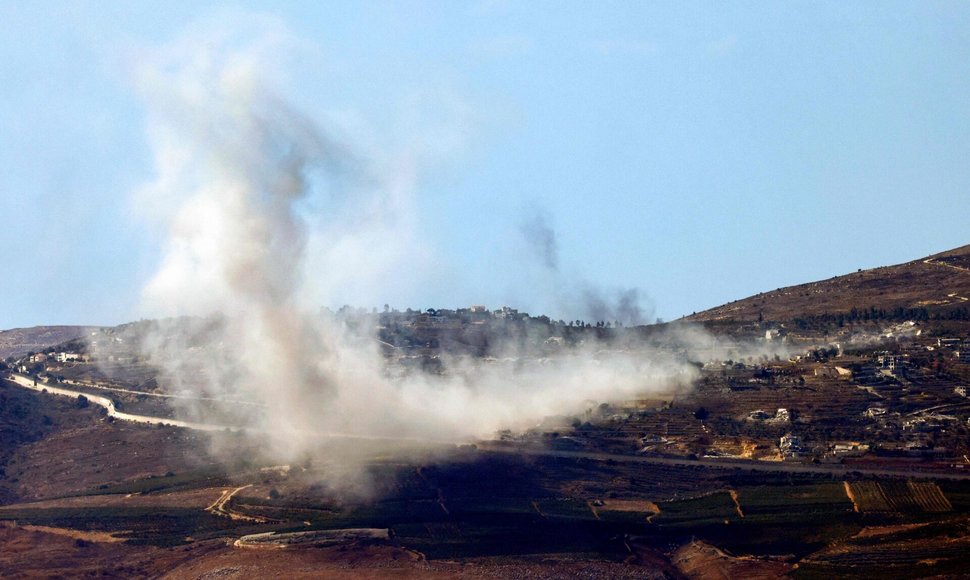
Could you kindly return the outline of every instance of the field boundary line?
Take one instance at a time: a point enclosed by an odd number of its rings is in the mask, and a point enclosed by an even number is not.
[[[853,506],[854,512],[858,513],[861,511],[855,497],[850,485],[849,481],[843,481],[844,489],[847,496]]]
[[[729,489],[729,494],[735,506],[735,508],[740,518],[746,518],[742,510],[741,506],[739,502],[739,497],[737,491],[733,489]]]

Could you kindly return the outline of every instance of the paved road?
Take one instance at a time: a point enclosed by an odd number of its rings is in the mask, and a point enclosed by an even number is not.
[[[83,395],[89,402],[105,408],[110,416],[116,419],[138,423],[156,425],[167,425],[205,431],[218,431],[234,428],[226,426],[196,423],[174,419],[131,414],[119,411],[115,407],[114,402],[107,398],[84,392],[58,387],[35,381],[33,378],[11,372],[8,379],[21,386],[35,391],[76,398]]]
[[[579,451],[564,451],[533,447],[525,447],[513,445],[498,445],[485,442],[478,445],[484,451],[512,454],[569,458],[580,458],[601,461],[612,461],[624,463],[637,463],[684,467],[694,467],[781,473],[836,475],[842,476],[854,473],[886,477],[964,480],[970,480],[970,472],[930,472],[896,469],[867,468],[843,465],[748,461],[724,459],[696,459],[642,456]]]
[[[117,410],[113,401],[105,397],[52,385],[36,381],[31,377],[15,373],[9,373],[8,379],[18,385],[35,391],[70,397],[75,399],[79,396],[84,396],[89,402],[107,409],[109,416],[122,420],[145,424],[173,426],[204,431],[221,431],[226,430],[256,432],[261,430],[250,427],[238,427],[185,421],[175,419],[131,414]],[[321,439],[337,439],[371,441],[392,441],[396,443],[406,442],[452,446],[457,442],[419,437],[374,435],[347,433],[294,431],[294,434],[313,435]]]

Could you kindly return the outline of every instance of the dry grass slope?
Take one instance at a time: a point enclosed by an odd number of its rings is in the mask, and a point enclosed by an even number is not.
[[[90,332],[95,327],[73,326],[40,326],[29,328],[20,328],[0,331],[0,360],[11,356],[20,357],[32,351],[39,351],[84,336]]]
[[[763,293],[691,315],[686,319],[700,322],[733,321],[756,321],[760,315],[767,320],[786,321],[795,316],[815,316],[825,314],[847,313],[853,308],[879,308],[890,311],[896,308],[928,308],[931,312],[968,306],[970,297],[970,244],[953,250],[902,264],[861,271],[820,281],[783,288]]]

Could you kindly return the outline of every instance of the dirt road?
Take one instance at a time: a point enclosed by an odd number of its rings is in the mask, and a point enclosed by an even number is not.
[[[205,511],[219,516],[231,518],[232,520],[249,521],[263,523],[270,521],[266,518],[258,516],[249,516],[233,511],[229,506],[230,501],[236,494],[244,489],[250,488],[254,484],[248,484],[233,489],[224,491],[222,495],[212,504],[205,509]]]
[[[934,259],[927,259],[922,261],[924,264],[934,265],[949,268],[967,273],[970,273],[970,268],[967,268],[933,260]]]

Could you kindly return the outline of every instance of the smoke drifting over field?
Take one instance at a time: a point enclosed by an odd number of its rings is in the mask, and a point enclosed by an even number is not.
[[[137,203],[165,235],[162,264],[143,292],[147,311],[163,315],[215,315],[193,330],[194,343],[162,331],[145,341],[146,356],[163,370],[162,381],[168,389],[253,402],[237,409],[266,453],[285,461],[317,452],[329,434],[456,441],[490,435],[500,428],[528,426],[549,415],[579,412],[588,399],[603,401],[686,384],[695,368],[667,355],[598,354],[596,344],[532,365],[484,365],[450,360],[445,375],[414,373],[391,379],[371,327],[361,330],[319,313],[321,278],[325,287],[360,284],[360,257],[371,252],[383,258],[369,260],[366,266],[391,286],[398,240],[411,236],[407,169],[381,170],[293,108],[263,80],[277,44],[260,37],[239,47],[230,33],[209,33],[206,41],[191,35],[145,58],[137,74],[137,86],[147,105],[157,176],[137,193]],[[639,317],[637,294],[622,294],[614,306],[591,290],[583,296],[591,305],[590,317],[636,322]],[[557,268],[555,236],[540,223],[534,229],[534,243],[544,246],[545,267]],[[219,422],[204,406],[189,406],[181,411],[195,420]]]

